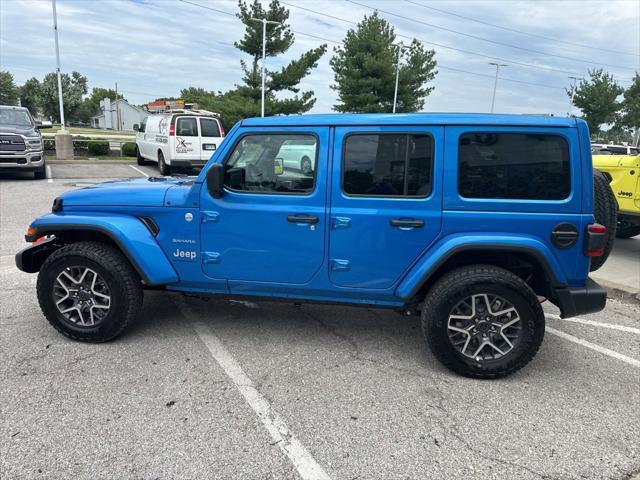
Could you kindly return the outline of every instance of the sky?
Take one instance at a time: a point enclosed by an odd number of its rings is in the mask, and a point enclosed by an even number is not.
[[[314,90],[317,101],[311,113],[329,113],[336,102],[330,58],[348,30],[376,8],[393,26],[404,43],[415,37],[436,52],[438,74],[432,83],[434,90],[427,98],[423,110],[434,112],[489,112],[496,68],[488,62],[508,64],[500,69],[494,111],[501,113],[530,113],[564,115],[572,113],[565,89],[572,81],[569,76],[585,77],[590,68],[604,68],[625,88],[640,68],[640,0],[597,1],[581,0],[462,0],[282,0],[290,10],[290,25],[295,34],[295,45],[283,55],[268,59],[267,68],[275,69],[324,42],[330,46],[318,66],[300,85],[303,90]],[[163,96],[178,96],[181,89],[189,86],[225,91],[241,81],[240,60],[249,58],[232,45],[243,36],[243,24],[232,15],[238,10],[236,0],[134,0],[56,0],[62,72],[78,71],[88,77],[89,87],[118,88],[129,101],[139,105]],[[51,0],[0,0],[0,69],[12,72],[17,84],[56,70]]]

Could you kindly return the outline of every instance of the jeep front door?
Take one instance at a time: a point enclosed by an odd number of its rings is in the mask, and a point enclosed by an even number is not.
[[[443,127],[336,127],[333,151],[333,170],[331,189],[329,276],[332,283],[339,286],[372,289],[386,289],[392,287],[417,258],[431,246],[441,229],[443,134]]]
[[[289,127],[282,129],[264,127],[245,132],[236,139],[224,158],[226,172],[224,193],[221,198],[213,198],[206,189],[202,188],[201,201],[202,216],[201,237],[203,270],[206,276],[216,279],[227,279],[231,292],[278,291],[281,284],[306,284],[319,272],[323,262],[325,245],[327,164],[329,127]],[[301,144],[313,152],[312,167],[308,172],[284,170],[279,160],[281,146]]]

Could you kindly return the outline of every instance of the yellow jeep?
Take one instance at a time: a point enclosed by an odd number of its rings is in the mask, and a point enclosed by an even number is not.
[[[616,234],[617,238],[630,238],[640,234],[640,155],[597,155],[593,156],[593,167],[601,172],[607,177],[618,204],[618,218]]]

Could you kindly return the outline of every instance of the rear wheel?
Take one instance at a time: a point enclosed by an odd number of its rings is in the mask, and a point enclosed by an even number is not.
[[[544,314],[536,295],[522,279],[505,269],[488,265],[475,265],[455,270],[443,276],[431,289],[427,295],[421,313],[423,333],[431,349],[440,362],[453,371],[468,377],[489,379],[506,376],[525,366],[536,354],[544,337],[545,321]]]
[[[301,159],[300,164],[300,166],[302,173],[306,175],[310,175],[312,172],[312,164],[310,159],[306,156],[305,156]]]
[[[170,175],[171,173],[171,168],[170,166],[166,164],[164,156],[161,150],[158,153],[158,164],[161,175],[166,176]]]
[[[606,261],[612,249],[616,235],[617,215],[617,202],[609,184],[607,177],[601,172],[594,169],[593,173],[594,195],[594,215],[596,222],[606,227],[606,233],[607,237],[603,255],[598,257],[591,257],[590,271],[598,270]]]
[[[121,253],[111,246],[98,242],[79,242],[59,248],[47,258],[40,270],[37,283],[37,293],[40,306],[49,323],[62,334],[75,340],[95,343],[108,341],[119,335],[137,316],[142,304],[143,294],[140,278],[131,265]]]

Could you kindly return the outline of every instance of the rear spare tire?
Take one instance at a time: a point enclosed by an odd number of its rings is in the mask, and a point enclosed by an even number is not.
[[[617,215],[617,203],[606,176],[601,172],[594,169],[593,173],[594,195],[594,216],[596,222],[606,227],[606,233],[607,237],[603,255],[598,257],[591,258],[590,271],[598,270],[606,261],[612,249],[616,235]]]

